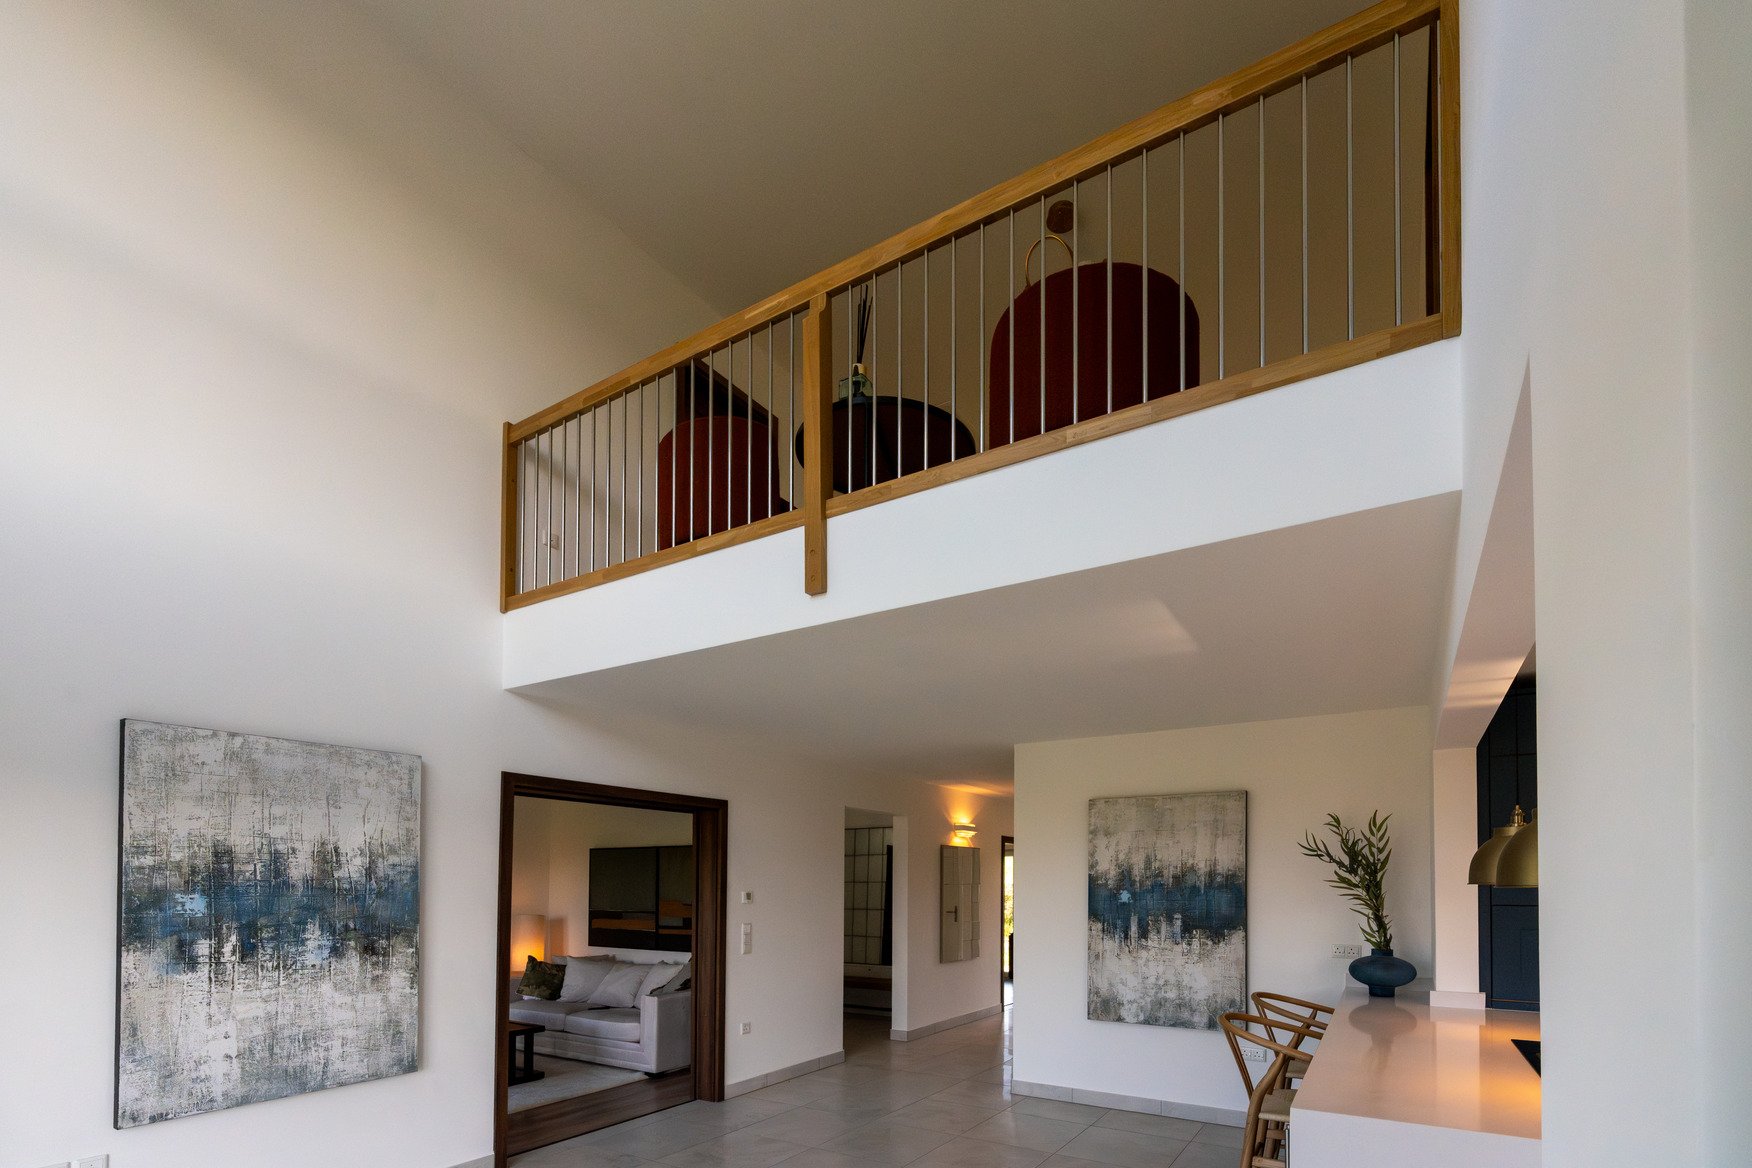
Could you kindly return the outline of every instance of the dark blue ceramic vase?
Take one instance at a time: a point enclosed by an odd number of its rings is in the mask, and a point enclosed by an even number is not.
[[[1371,955],[1353,960],[1349,966],[1350,977],[1369,987],[1370,995],[1376,997],[1393,997],[1397,987],[1411,982],[1416,976],[1416,969],[1411,963],[1394,956],[1392,949],[1372,949]]]

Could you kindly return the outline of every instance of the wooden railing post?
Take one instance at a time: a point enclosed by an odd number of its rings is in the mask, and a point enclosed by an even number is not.
[[[827,502],[831,487],[827,426],[830,415],[831,354],[831,301],[825,292],[813,297],[803,324],[803,394],[802,409],[804,433],[804,588],[809,596],[825,594],[828,586],[827,535]]]
[[[508,422],[504,426],[502,436],[502,487],[500,576],[501,580],[501,613],[509,611],[511,598],[518,593],[517,571],[520,557],[518,522],[518,492],[520,488],[515,444],[512,439],[512,424]]]

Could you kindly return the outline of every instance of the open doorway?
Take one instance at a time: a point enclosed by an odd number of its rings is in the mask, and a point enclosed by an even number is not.
[[[1001,837],[1002,923],[1001,952],[1001,1004],[1007,1007],[1014,1001],[1014,838],[1006,835]]]
[[[887,1039],[891,1027],[894,993],[894,820],[891,814],[848,807],[845,812],[843,974],[843,1004],[847,1050]]]
[[[504,1165],[508,1156],[697,1099],[721,1100],[724,1086],[723,1015],[727,805],[722,801],[506,773],[502,777],[495,1014],[495,1164]]]

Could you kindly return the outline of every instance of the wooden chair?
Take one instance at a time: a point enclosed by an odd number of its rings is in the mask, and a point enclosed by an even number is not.
[[[1256,1015],[1268,1019],[1265,1028],[1266,1037],[1278,1038],[1272,1020],[1277,1020],[1306,1028],[1323,1035],[1335,1007],[1270,992],[1256,991],[1251,995]],[[1301,1053],[1292,1057],[1286,1069],[1286,1080],[1300,1081],[1304,1076],[1312,1060],[1312,1052],[1302,1051],[1302,1039],[1288,1043]]]
[[[1296,1092],[1286,1087],[1291,1059],[1307,1057],[1300,1045],[1310,1039],[1318,1041],[1321,1032],[1310,1027],[1260,1014],[1233,1012],[1222,1014],[1219,1020],[1242,1078],[1249,1100],[1239,1168],[1285,1168],[1290,1111]],[[1256,1082],[1246,1067],[1243,1043],[1263,1048],[1273,1054],[1272,1061]]]

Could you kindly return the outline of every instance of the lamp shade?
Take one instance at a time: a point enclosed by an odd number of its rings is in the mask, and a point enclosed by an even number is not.
[[[1522,831],[1526,823],[1518,803],[1514,808],[1510,823],[1494,830],[1492,836],[1480,846],[1470,863],[1468,883],[1474,885],[1493,885],[1498,883],[1497,875],[1501,855],[1506,847],[1515,836]]]
[[[1498,858],[1495,884],[1500,887],[1536,888],[1539,884],[1537,809],[1532,821],[1509,841]]]
[[[545,916],[540,914],[514,914],[511,921],[509,959],[513,969],[522,969],[528,957],[532,956],[540,960],[546,960],[546,946],[547,921]]]

